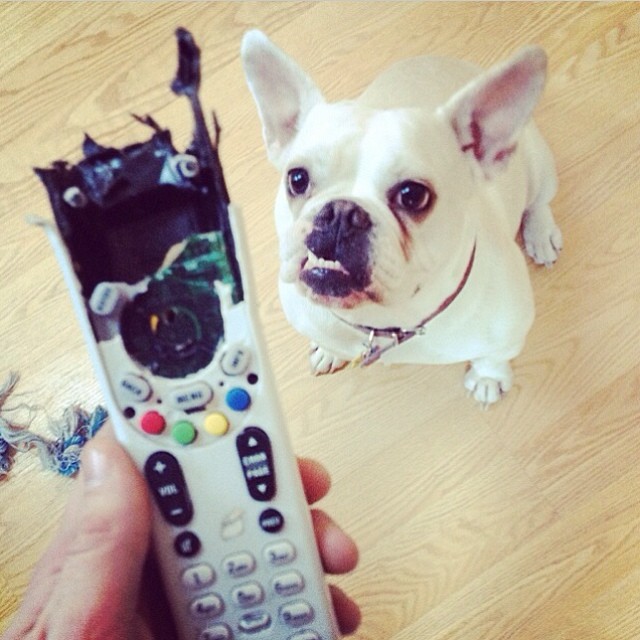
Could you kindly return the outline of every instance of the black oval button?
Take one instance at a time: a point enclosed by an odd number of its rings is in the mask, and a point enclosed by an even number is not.
[[[282,530],[284,523],[284,518],[278,510],[271,508],[262,511],[259,520],[260,526],[266,533],[277,533]]]
[[[200,539],[198,537],[193,531],[186,531],[179,534],[174,541],[174,549],[178,555],[189,558],[195,556],[200,551],[201,545]]]
[[[259,501],[269,501],[276,495],[276,479],[271,444],[268,435],[259,427],[249,426],[237,437],[236,444],[248,491],[253,499]]]
[[[144,467],[144,473],[156,502],[164,518],[171,524],[178,526],[183,526],[189,523],[193,516],[193,507],[181,468],[176,458],[171,453],[160,451],[151,455],[147,460]]]

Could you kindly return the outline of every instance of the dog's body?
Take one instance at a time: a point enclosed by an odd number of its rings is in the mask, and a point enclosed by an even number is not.
[[[310,359],[315,373],[333,372],[351,361],[435,364],[472,361],[464,383],[481,403],[493,403],[512,385],[509,361],[520,353],[535,313],[526,262],[515,239],[522,222],[526,250],[538,264],[554,263],[563,242],[548,205],[557,188],[551,152],[529,118],[544,84],[546,57],[539,48],[527,48],[513,60],[484,74],[468,63],[428,57],[400,62],[383,74],[355,101],[327,104],[306,74],[259,32],[248,33],[242,46],[247,78],[262,119],[269,156],[285,176],[276,200],[276,224],[281,246],[280,292],[285,314],[295,328],[315,343]]]

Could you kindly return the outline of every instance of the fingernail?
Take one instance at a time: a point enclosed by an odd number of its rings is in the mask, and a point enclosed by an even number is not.
[[[88,447],[83,453],[81,461],[81,465],[84,486],[88,489],[93,489],[103,484],[107,476],[108,468],[108,463],[106,455],[101,451],[93,447]]]

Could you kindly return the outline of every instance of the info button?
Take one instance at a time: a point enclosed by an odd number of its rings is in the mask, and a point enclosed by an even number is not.
[[[251,357],[251,353],[246,347],[239,345],[231,345],[224,354],[221,361],[221,367],[224,373],[230,376],[236,376],[245,372],[248,368]]]

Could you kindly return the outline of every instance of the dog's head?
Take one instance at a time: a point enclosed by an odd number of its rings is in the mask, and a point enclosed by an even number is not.
[[[281,246],[281,279],[298,284],[302,292],[317,303],[353,313],[362,308],[406,308],[417,298],[445,296],[459,280],[473,245],[477,209],[491,206],[487,186],[507,163],[521,130],[529,118],[544,84],[546,57],[539,48],[526,48],[514,59],[472,80],[437,107],[372,108],[357,101],[327,103],[314,83],[299,66],[258,31],[250,31],[243,41],[242,54],[247,80],[258,107],[269,158],[284,175],[277,198],[276,220]]]

